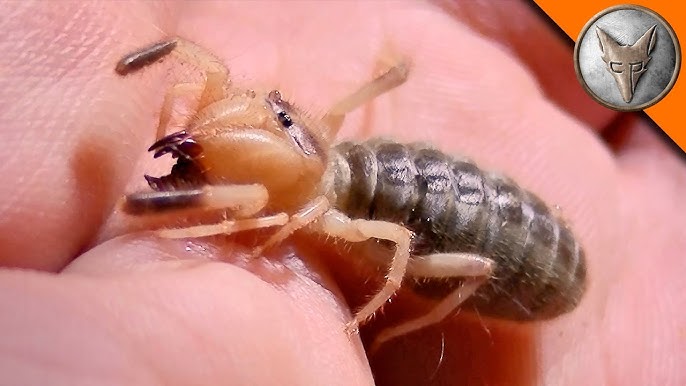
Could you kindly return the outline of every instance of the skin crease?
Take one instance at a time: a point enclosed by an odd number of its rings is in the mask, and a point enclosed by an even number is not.
[[[2,2],[0,28],[0,120],[5,150],[0,155],[4,179],[0,187],[0,274],[0,377],[5,384],[183,384],[373,384],[372,370],[378,384],[521,384],[676,385],[686,383],[686,308],[685,285],[686,213],[686,166],[644,120],[623,121],[631,134],[622,148],[612,153],[597,134],[618,115],[595,104],[575,82],[570,48],[528,3],[510,2],[429,3],[329,2],[325,8],[309,3],[243,3],[59,2]],[[368,364],[358,339],[348,340],[342,327],[351,315],[324,266],[301,257],[288,243],[274,252],[280,260],[241,261],[239,251],[213,239],[195,242],[159,240],[140,234],[110,238],[104,226],[118,220],[111,214],[117,198],[144,185],[142,173],[155,167],[145,149],[151,144],[169,66],[160,66],[121,80],[112,71],[121,54],[174,33],[196,41],[227,62],[236,81],[279,88],[285,96],[317,112],[370,77],[380,48],[387,39],[415,61],[408,84],[350,116],[340,137],[358,137],[364,133],[440,143],[443,150],[468,155],[485,167],[503,171],[550,203],[557,204],[588,251],[590,286],[583,304],[571,315],[536,326],[516,326],[474,320],[463,315],[385,346]],[[390,320],[397,313],[387,306]],[[379,317],[371,329],[385,322]]]

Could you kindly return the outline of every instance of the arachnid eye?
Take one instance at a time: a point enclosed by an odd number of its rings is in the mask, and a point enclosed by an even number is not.
[[[293,122],[291,118],[285,111],[282,111],[278,113],[278,119],[281,125],[285,127],[286,128],[290,128],[293,124]]]
[[[291,108],[288,103],[282,100],[280,92],[276,90],[272,90],[268,95],[266,99],[266,103],[275,115],[284,132],[289,135],[298,147],[302,150],[305,155],[310,155],[317,154],[321,152],[315,140],[310,133],[298,124],[295,123],[288,112]]]
[[[290,128],[294,124],[291,116],[287,113],[287,109],[279,91],[277,90],[273,90],[267,95],[266,101],[272,110],[275,114],[280,124],[285,128]]]

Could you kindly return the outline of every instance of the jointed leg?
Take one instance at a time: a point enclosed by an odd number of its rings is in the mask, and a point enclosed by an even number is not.
[[[353,319],[346,328],[349,333],[353,333],[357,330],[358,326],[367,320],[391,298],[400,287],[403,278],[405,274],[409,258],[410,244],[412,237],[411,231],[395,223],[381,221],[363,220],[352,220],[338,211],[330,210],[319,219],[316,223],[312,224],[312,230],[344,239],[351,242],[359,242],[368,240],[372,238],[383,239],[393,241],[396,245],[396,250],[392,258],[384,286],[365,306],[356,313]]]
[[[183,84],[173,88],[165,98],[157,134],[157,138],[161,138],[168,123],[173,99],[182,93],[195,91],[200,93],[198,108],[200,110],[216,101],[226,98],[229,85],[229,71],[222,62],[207,50],[189,41],[179,38],[174,38],[150,45],[125,56],[117,63],[116,71],[122,76],[153,64],[163,57],[171,54],[177,57],[183,62],[187,63],[202,71],[204,80],[196,84]]]
[[[222,234],[228,235],[234,233],[247,230],[251,230],[265,228],[275,226],[284,226],[288,221],[288,215],[285,213],[280,213],[275,215],[255,218],[232,220],[226,220],[220,223],[172,229],[163,229],[156,231],[158,236],[166,238],[192,238],[212,236]]]
[[[441,300],[429,313],[417,318],[383,330],[375,339],[370,348],[370,352],[374,352],[384,343],[395,338],[440,322],[452,313],[467,299],[475,293],[477,289],[491,277],[494,267],[493,261],[480,255],[465,253],[456,253],[454,254],[439,254],[413,257],[408,268],[408,276],[431,278],[465,277],[464,281],[461,286]]]
[[[160,117],[157,133],[157,139],[161,138],[164,134],[168,126],[171,114],[171,108],[175,99],[184,94],[192,93],[194,95],[200,95],[196,110],[200,111],[215,102],[227,97],[228,81],[229,72],[227,68],[213,55],[201,47],[191,42],[185,40],[177,39],[177,44],[172,54],[178,57],[184,62],[188,63],[197,68],[203,72],[204,80],[200,83],[189,83],[179,84],[175,86],[166,94]]]
[[[184,95],[196,95],[202,92],[204,85],[195,83],[181,83],[174,86],[166,93],[160,114],[156,137],[156,141],[164,137],[170,123],[174,101]]]
[[[215,56],[207,50],[189,41],[178,38],[176,47],[172,53],[183,61],[190,64],[203,71],[205,77],[204,88],[201,96],[198,110],[214,102],[226,97],[226,91],[228,84],[229,71],[225,65]]]
[[[386,329],[380,332],[375,338],[370,348],[370,353],[376,352],[381,345],[393,339],[398,337],[440,322],[456,310],[459,305],[472,295],[483,283],[487,279],[479,278],[468,278],[461,286],[438,303],[429,313],[417,318]]]
[[[408,276],[414,277],[431,278],[450,278],[469,277],[490,276],[493,269],[493,264],[492,260],[477,254],[467,253],[439,253],[425,256],[413,256],[408,265]]]
[[[241,185],[209,186],[199,189],[165,191],[154,191],[134,193],[126,196],[121,206],[123,211],[129,214],[138,215],[193,209],[205,210],[228,209],[237,217],[244,218],[254,215],[264,207],[268,200],[268,193],[264,185],[255,184],[251,185]]]
[[[189,125],[189,130],[197,131],[199,130],[210,131],[214,128],[218,129],[233,125],[240,124],[240,122],[249,122],[255,118],[255,113],[250,106],[252,99],[249,91],[237,98],[231,97],[219,100],[204,107],[205,108],[198,109]]]
[[[327,136],[333,139],[342,125],[345,115],[377,97],[403,84],[406,80],[409,73],[410,65],[407,60],[400,59],[392,66],[386,69],[383,73],[372,80],[362,85],[359,89],[343,98],[333,105],[328,111],[323,120],[329,129]]]
[[[291,216],[287,223],[268,239],[265,243],[258,247],[253,252],[253,256],[258,256],[271,247],[278,244],[284,240],[294,232],[304,227],[320,218],[329,208],[329,201],[323,196],[319,196],[295,214]]]
[[[267,202],[268,196],[265,186],[259,185],[229,185],[227,186],[209,186],[199,189],[168,191],[157,191],[137,193],[126,196],[121,209],[130,214],[139,215],[154,213],[161,213],[176,210],[211,210],[222,209],[230,211],[237,219],[227,220],[217,224],[200,225],[175,229],[163,229],[156,231],[159,236],[167,238],[186,238],[203,237],[221,234],[229,234],[241,231],[287,225],[289,217],[285,212],[269,216],[248,218],[263,209]]]

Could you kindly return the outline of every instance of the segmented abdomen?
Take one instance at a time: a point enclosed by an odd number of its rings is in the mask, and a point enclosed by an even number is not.
[[[434,253],[468,252],[479,254],[496,261],[495,275],[465,304],[475,306],[480,313],[513,320],[526,320],[550,318],[574,309],[585,289],[586,269],[583,251],[564,222],[553,214],[539,198],[521,188],[511,180],[496,174],[482,171],[470,161],[455,159],[437,150],[419,144],[407,145],[382,141],[370,141],[359,144],[345,142],[336,146],[332,155],[337,208],[352,218],[383,220],[403,224],[415,233],[412,255],[426,255]],[[417,293],[432,297],[445,295],[461,283],[459,279],[418,279],[411,282]]]

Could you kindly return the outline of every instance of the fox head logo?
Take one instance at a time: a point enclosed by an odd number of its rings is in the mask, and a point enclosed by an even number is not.
[[[628,103],[632,100],[639,78],[647,69],[647,65],[651,58],[649,55],[654,47],[656,40],[656,24],[649,29],[632,45],[628,45],[624,46],[618,43],[604,31],[596,26],[596,31],[599,41],[601,50],[603,54],[602,59],[607,65],[607,69],[614,77],[620,92],[624,101]]]

